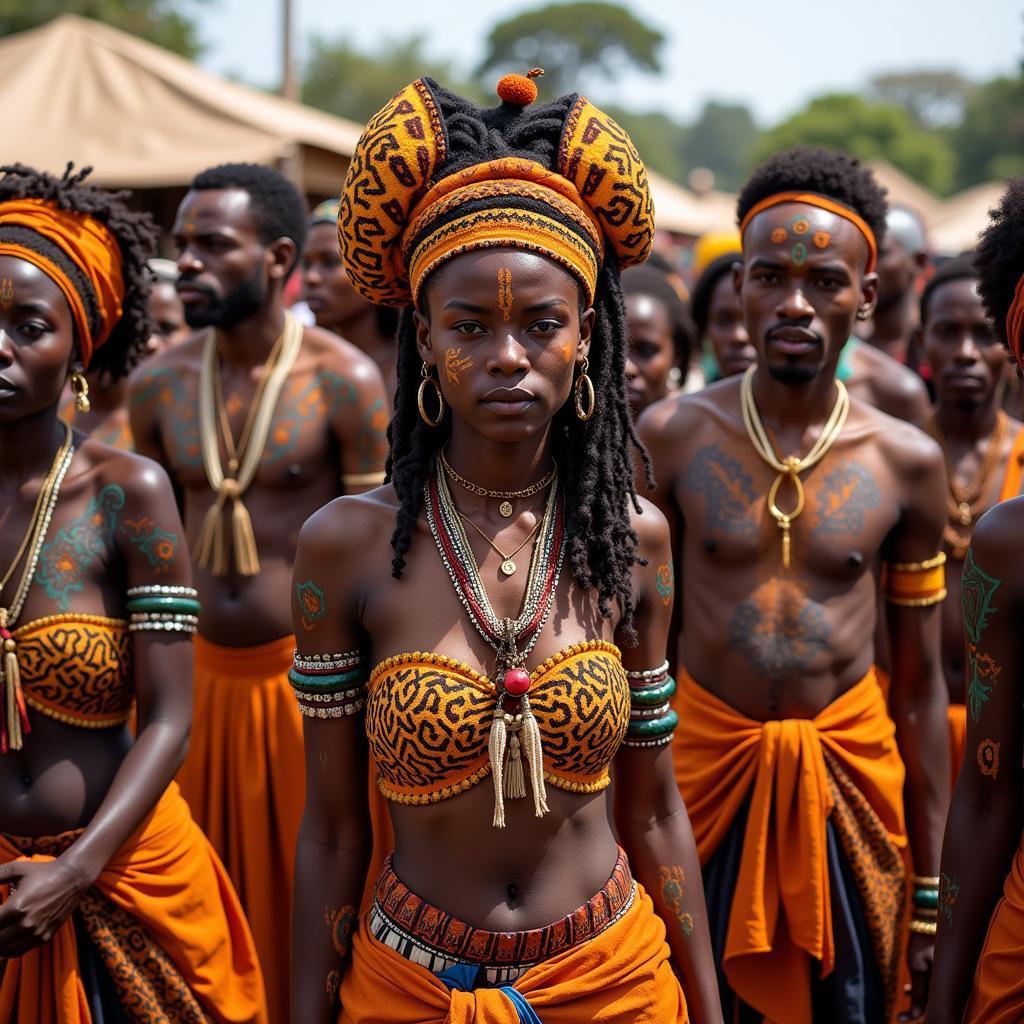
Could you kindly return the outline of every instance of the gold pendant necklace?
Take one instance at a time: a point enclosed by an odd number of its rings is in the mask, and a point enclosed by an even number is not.
[[[497,546],[492,539],[487,536],[467,515],[456,509],[459,516],[479,534],[502,559],[500,567],[502,573],[507,577],[511,577],[517,570],[517,566],[513,559],[516,554],[531,540],[541,526],[542,520],[538,521],[525,538],[512,552],[506,555]]]
[[[504,491],[485,488],[472,482],[458,474],[449,464],[442,449],[438,454],[442,465],[449,478],[465,490],[476,495],[489,498],[502,499],[499,509],[500,515],[504,518],[510,518],[514,511],[513,500],[531,497],[544,489],[551,483],[555,472],[554,467],[538,481],[522,489],[513,491]]]

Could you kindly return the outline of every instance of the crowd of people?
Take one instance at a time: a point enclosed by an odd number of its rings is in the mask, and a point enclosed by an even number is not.
[[[1015,629],[1024,592],[1015,522],[1024,516],[1020,373],[1024,363],[1024,179],[1012,179],[973,253],[936,263],[914,212],[891,206],[869,170],[846,153],[800,147],[768,157],[738,195],[737,230],[700,238],[685,269],[659,254],[643,157],[615,121],[579,94],[539,102],[534,72],[502,78],[496,106],[482,107],[425,78],[412,82],[373,116],[356,147],[340,196],[313,209],[278,170],[245,163],[198,173],[166,231],[176,259],[160,259],[155,222],[69,166],[62,176],[14,164],[0,176],[0,1024],[419,1022],[785,1024],[1010,1024],[1024,1019],[1024,670]]]

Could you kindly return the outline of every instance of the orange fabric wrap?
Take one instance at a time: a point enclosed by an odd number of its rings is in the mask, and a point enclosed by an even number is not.
[[[52,202],[39,199],[20,199],[0,203],[0,225],[17,225],[33,230],[57,246],[75,264],[90,283],[97,299],[100,321],[99,332],[93,336],[85,306],[78,291],[62,269],[28,247],[0,241],[0,255],[10,255],[23,259],[39,268],[59,286],[71,309],[83,364],[88,367],[93,352],[102,345],[121,316],[124,291],[121,250],[117,241],[105,225],[88,215],[61,210]]]
[[[522,994],[545,1024],[687,1024],[686,1002],[670,965],[664,925],[640,886],[632,907],[613,925],[590,940],[530,969],[512,986]],[[340,1024],[518,1024],[520,1018],[512,1002],[498,989],[481,988],[469,993],[450,990],[426,968],[410,961],[372,937],[364,915],[354,938],[352,963],[342,983]]]
[[[94,885],[112,902],[138,919],[170,958],[214,1022],[267,1022],[259,965],[248,928],[222,866],[192,819],[173,782],[145,821],[105,867]],[[0,1020],[7,1024],[90,1024],[92,1019],[78,971],[77,948],[73,922],[69,916],[49,943],[7,963],[0,989]],[[0,833],[0,862],[25,859],[8,839]],[[50,857],[34,856],[28,860],[45,861]]]
[[[1015,436],[1007,462],[1005,473],[998,500],[1002,502],[1021,495],[1022,477],[1024,473],[1024,427]]]
[[[992,917],[975,975],[973,988],[964,1018],[964,1024],[1019,1024],[1024,1018],[1024,849],[1019,847],[1004,885],[1003,895],[996,907]]]
[[[814,718],[761,721],[749,719],[707,691],[681,670],[675,705],[681,721],[676,734],[676,775],[688,810],[702,863],[706,863],[726,834],[745,801],[750,801],[739,872],[731,910],[723,962],[728,981],[739,997],[776,1024],[811,1024],[809,956],[821,961],[823,977],[833,969],[835,952],[831,916],[831,893],[827,859],[826,822],[834,806],[823,753],[827,749],[864,796],[897,848],[906,845],[902,803],[904,768],[895,743],[895,730],[873,670]]]
[[[1007,342],[1019,365],[1024,369],[1024,352],[1022,352],[1022,331],[1024,331],[1024,275],[1022,275],[1017,284],[1014,297],[1008,310],[1005,323],[1006,328]]]
[[[951,783],[955,787],[964,759],[966,740],[966,705],[951,702],[948,707],[948,716],[950,739]]]
[[[753,218],[763,211],[785,203],[798,203],[813,206],[838,216],[852,223],[862,234],[869,248],[869,255],[865,272],[870,273],[874,271],[877,263],[877,242],[874,233],[865,220],[851,208],[819,194],[794,191],[784,191],[768,197],[755,204],[744,217],[740,225],[741,237]]]
[[[946,596],[945,577],[945,566],[944,562],[931,568],[920,570],[901,569],[897,564],[883,563],[883,591],[886,599],[896,603],[907,602],[936,603]]]

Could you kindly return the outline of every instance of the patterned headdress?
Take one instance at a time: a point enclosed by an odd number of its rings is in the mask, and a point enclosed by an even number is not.
[[[583,97],[575,94],[532,108],[537,89],[531,79],[510,74],[498,84],[499,107],[482,110],[425,77],[408,85],[368,122],[349,166],[338,217],[339,242],[345,269],[356,290],[373,303],[397,306],[416,304],[428,275],[446,260],[464,251],[507,245],[540,253],[563,265],[578,278],[592,302],[600,268],[611,253],[621,268],[644,261],[649,253],[654,233],[653,207],[645,168],[625,130]]]

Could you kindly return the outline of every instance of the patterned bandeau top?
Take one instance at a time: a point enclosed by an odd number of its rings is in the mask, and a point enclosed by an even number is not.
[[[133,706],[134,691],[129,630],[123,620],[91,615],[70,613],[50,616],[28,622],[14,631],[22,687],[27,704],[36,711],[70,725],[87,728],[100,728],[122,724],[128,720]]]
[[[426,804],[453,797],[489,776],[488,740],[498,691],[492,681],[459,661],[436,653],[397,654],[376,666],[370,675],[366,708],[366,732],[379,772],[378,787],[388,800],[405,804]],[[618,648],[604,641],[591,641],[569,646],[533,670],[528,697],[541,734],[546,782],[560,789],[583,793],[597,792],[609,784],[608,766],[625,735],[630,715],[630,691]]]

